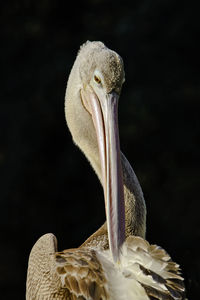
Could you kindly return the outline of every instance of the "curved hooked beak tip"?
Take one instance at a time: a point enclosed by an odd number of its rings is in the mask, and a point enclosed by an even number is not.
[[[119,262],[120,258],[120,250],[125,238],[125,217],[124,198],[122,174],[120,151],[120,147],[118,125],[118,102],[119,96],[114,92],[106,94],[102,91],[98,98],[94,90],[88,85],[86,89],[81,91],[81,94],[84,105],[91,115],[93,120],[97,136],[102,174],[102,181],[104,192],[105,203],[108,233],[109,243],[113,259],[115,262]]]

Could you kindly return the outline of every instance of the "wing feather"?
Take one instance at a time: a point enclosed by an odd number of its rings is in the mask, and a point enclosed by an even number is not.
[[[71,249],[57,252],[57,244],[55,236],[51,234],[46,234],[39,239],[34,246],[30,254],[27,278],[27,287],[26,300],[106,300],[110,299],[115,300],[135,299],[142,300],[185,300],[185,288],[179,265],[173,261],[166,251],[155,245],[151,245],[145,240],[139,237],[130,236],[126,240],[121,249],[120,264],[114,264],[109,250],[103,250],[99,251],[85,246],[77,249]]]
[[[104,272],[100,263],[97,258],[94,250],[82,249],[70,249],[55,254],[55,268],[58,275],[61,279],[62,284],[62,288],[67,288],[72,295],[78,299],[82,297],[85,299],[95,299],[93,300],[107,299],[106,284],[106,279],[103,273]]]
[[[145,240],[139,237],[134,237],[132,236],[127,238],[126,242],[125,242],[123,251],[126,253],[129,266],[128,267],[129,271],[135,270],[136,274],[134,274],[138,282],[142,285],[150,299],[169,300],[181,300],[185,299],[185,288],[179,265],[173,261],[169,255],[165,250],[160,247],[156,245],[151,245]],[[138,272],[140,268],[141,272]]]

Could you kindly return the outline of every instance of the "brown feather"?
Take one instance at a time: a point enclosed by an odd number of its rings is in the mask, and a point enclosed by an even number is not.
[[[96,300],[101,299],[107,299],[107,294],[105,286],[106,280],[102,267],[96,256],[95,251],[82,248],[83,249],[72,249],[61,252],[55,254],[56,262],[55,266],[57,274],[60,276],[62,284],[62,288],[67,288],[71,294],[77,297],[82,296],[87,299],[91,298]],[[59,260],[56,258],[59,257]]]

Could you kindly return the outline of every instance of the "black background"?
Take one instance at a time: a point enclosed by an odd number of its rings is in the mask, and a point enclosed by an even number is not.
[[[1,78],[0,101],[0,258],[0,294],[2,299],[23,299],[25,294],[25,285],[28,256],[35,241],[44,233],[52,232],[58,237],[59,249],[79,246],[105,220],[102,189],[93,171],[80,151],[74,146],[65,123],[64,110],[64,97],[67,78],[80,45],[87,40],[101,40],[109,47],[117,51],[124,59],[126,79],[120,100],[119,119],[121,147],[137,174],[144,192],[148,211],[147,226],[147,239],[164,247],[182,267],[189,299],[197,299],[200,292],[200,269],[199,242],[200,238],[199,197],[199,129],[200,85],[199,63],[200,49],[199,44],[200,30],[199,11],[193,2],[149,0],[123,1],[90,0],[78,2],[74,1],[27,0],[25,1],[2,1],[0,5],[0,42]]]

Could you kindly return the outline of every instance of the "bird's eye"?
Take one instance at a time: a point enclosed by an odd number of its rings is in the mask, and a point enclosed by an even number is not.
[[[101,80],[98,76],[94,75],[94,79],[96,83],[97,82],[99,85],[101,82]]]

